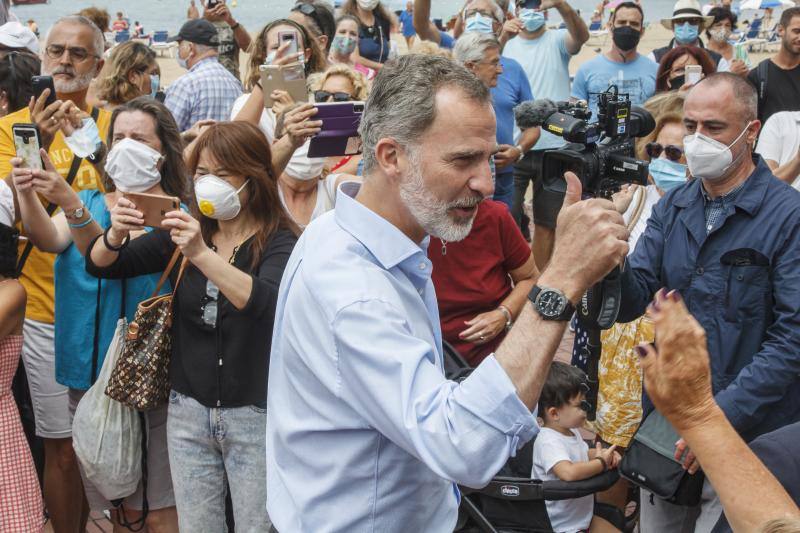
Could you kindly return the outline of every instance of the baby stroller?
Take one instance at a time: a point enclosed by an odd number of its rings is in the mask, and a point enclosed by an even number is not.
[[[516,456],[511,458],[500,472],[482,490],[459,486],[462,495],[458,521],[455,529],[457,533],[552,533],[553,529],[546,508],[545,501],[572,499],[589,495],[609,489],[619,478],[618,471],[609,471],[585,480],[570,482],[531,479],[534,438],[518,450]],[[467,377],[472,369],[452,346],[443,340],[445,372],[449,379],[459,381]],[[595,515],[601,516],[623,532],[627,529],[624,511],[610,505],[595,503]]]

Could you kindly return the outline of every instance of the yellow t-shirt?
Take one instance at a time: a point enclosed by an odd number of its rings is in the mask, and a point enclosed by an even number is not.
[[[28,296],[26,312],[26,318],[48,323],[54,323],[54,278],[53,271],[55,255],[41,252],[33,248],[24,266],[20,280],[26,289]],[[31,122],[29,109],[27,107],[0,119],[0,179],[6,178],[11,170],[10,159],[16,156],[12,130],[14,124]],[[49,156],[58,172],[66,179],[74,156],[65,143],[63,135],[60,131],[54,139],[49,150]],[[96,189],[103,190],[101,177],[90,162],[83,160],[72,184],[73,190]],[[105,142],[110,123],[110,113],[100,109],[97,124],[101,137]],[[21,254],[28,240],[22,240],[19,249]]]

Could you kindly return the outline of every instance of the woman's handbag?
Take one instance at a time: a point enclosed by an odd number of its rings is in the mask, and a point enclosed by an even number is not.
[[[659,412],[654,410],[644,420],[634,436],[619,466],[621,476],[654,494],[658,497],[676,505],[695,506],[700,503],[704,481],[704,474],[700,471],[692,475],[688,473],[674,457],[675,443],[681,438],[671,425]]]
[[[176,248],[151,297],[139,303],[136,313],[128,328],[122,353],[113,371],[105,391],[108,396],[123,404],[141,411],[145,411],[158,407],[167,401],[170,388],[168,372],[171,349],[172,302],[186,265],[186,259],[182,261],[176,283],[172,294],[157,296],[162,286],[175,266],[180,256],[180,249]]]

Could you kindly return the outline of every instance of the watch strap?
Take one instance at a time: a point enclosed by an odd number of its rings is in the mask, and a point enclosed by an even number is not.
[[[529,300],[530,300],[535,308],[545,320],[560,321],[565,321],[570,320],[576,309],[570,300],[559,290],[535,285],[528,295]],[[566,304],[564,308],[560,314],[554,317],[548,317],[541,313],[537,305],[537,300],[539,296],[544,290],[553,290],[559,292],[565,300]]]

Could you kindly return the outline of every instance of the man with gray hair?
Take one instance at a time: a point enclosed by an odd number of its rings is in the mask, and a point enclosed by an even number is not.
[[[10,176],[12,158],[16,157],[12,126],[17,123],[33,123],[37,125],[42,145],[58,173],[76,190],[99,189],[101,175],[94,165],[102,153],[92,154],[84,158],[76,156],[65,136],[84,124],[83,130],[94,132],[93,147],[106,138],[111,113],[87,105],[86,96],[92,79],[97,76],[103,65],[104,42],[102,32],[89,19],[75,15],[59,19],[48,33],[42,54],[41,74],[52,76],[55,90],[55,102],[45,105],[51,91],[47,88],[30,109],[25,107],[0,119],[0,173],[14,191]],[[28,379],[35,416],[36,434],[43,439],[45,452],[44,497],[46,506],[55,531],[83,531],[88,517],[77,461],[72,448],[68,395],[67,386],[56,382],[55,349],[53,255],[41,252],[28,245],[19,256],[23,266],[20,278],[28,293],[22,355]],[[83,208],[64,214],[68,220],[83,217]],[[19,222],[19,208],[15,210]]]
[[[764,433],[800,420],[800,288],[800,193],[774,176],[762,158],[751,153],[761,126],[757,116],[756,90],[742,77],[729,73],[716,73],[699,82],[689,91],[684,104],[684,124],[688,135],[684,140],[684,150],[692,180],[668,192],[654,208],[645,230],[623,273],[620,322],[628,322],[642,315],[657,289],[678,290],[689,310],[707,332],[714,398],[739,434],[748,441]],[[673,505],[646,492],[642,496],[641,531],[710,531],[720,516],[721,504],[706,480],[701,506],[693,508]],[[674,454],[691,474],[699,468],[693,453],[679,439]]]
[[[445,379],[438,308],[426,251],[430,235],[456,242],[469,235],[480,202],[493,193],[489,159],[496,150],[495,120],[488,88],[462,66],[442,57],[407,55],[387,63],[376,78],[359,127],[364,149],[364,185],[344,184],[338,192],[336,209],[311,222],[298,242],[284,272],[278,298],[268,384],[267,461],[268,511],[276,529],[283,532],[453,531],[460,498],[457,484],[482,488],[537,430],[533,411],[553,357],[579,296],[626,255],[628,231],[611,203],[603,200],[580,201],[581,182],[570,172],[553,258],[503,343],[460,384]]]
[[[185,131],[201,120],[225,121],[229,119],[231,107],[242,92],[241,82],[220,63],[218,49],[219,39],[217,30],[213,24],[205,19],[195,19],[187,22],[182,26],[178,34],[169,40],[180,43],[175,58],[181,67],[188,69],[187,73],[176,80],[167,90],[164,103],[173,115],[181,132]]]

